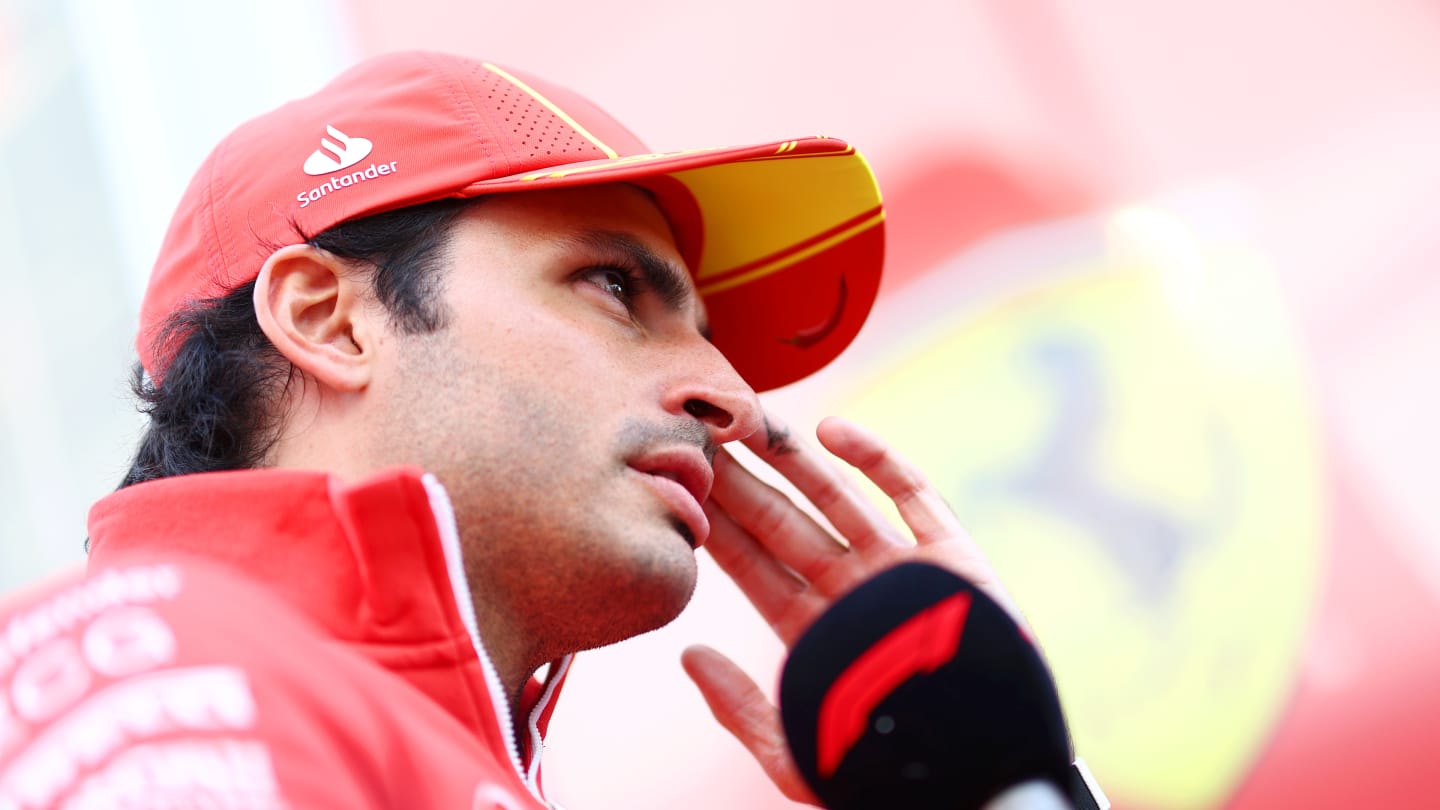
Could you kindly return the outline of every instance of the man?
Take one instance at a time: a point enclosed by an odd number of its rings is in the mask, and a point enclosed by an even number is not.
[[[663,626],[685,606],[696,582],[695,550],[704,545],[787,643],[851,585],[904,558],[930,558],[985,584],[991,569],[930,485],[878,439],[838,419],[819,425],[820,443],[892,496],[915,539],[897,534],[827,461],[762,412],[754,392],[793,382],[829,362],[857,333],[879,285],[883,214],[870,170],[852,147],[827,137],[653,156],[618,123],[570,91],[498,66],[439,54],[407,53],[367,60],[320,91],[243,125],[212,152],[180,202],[142,305],[137,386],[152,421],[122,487],[91,510],[89,571],[10,604],[0,618],[0,809],[59,806],[378,807],[541,808],[540,739],[573,654]],[[786,754],[777,714],[750,680],[719,653],[695,647],[683,662],[719,720],[748,748],[786,796],[809,798]],[[719,449],[740,440],[794,483],[832,522],[838,539]]]

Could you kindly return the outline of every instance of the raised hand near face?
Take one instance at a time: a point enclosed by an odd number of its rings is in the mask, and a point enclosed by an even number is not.
[[[839,536],[828,531],[781,492],[760,480],[723,450],[715,460],[715,484],[705,509],[712,528],[706,546],[717,563],[738,585],[788,648],[831,603],[871,576],[908,559],[938,564],[975,583],[1018,617],[1014,604],[1001,586],[990,563],[927,478],[877,436],[839,417],[821,421],[815,435],[833,458],[794,439],[782,424],[767,416],[765,428],[745,441],[746,446],[795,486],[834,527]],[[746,747],[787,798],[816,803],[788,754],[779,712],[749,676],[725,656],[706,647],[691,647],[681,659],[718,721]],[[910,536],[895,527],[841,471],[834,458],[859,470],[894,502]]]

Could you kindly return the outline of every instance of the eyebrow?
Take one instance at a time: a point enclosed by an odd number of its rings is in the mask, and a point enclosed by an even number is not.
[[[686,270],[656,253],[632,235],[626,232],[606,230],[586,230],[566,240],[613,256],[638,270],[647,286],[655,293],[668,310],[679,313],[696,298],[693,285]],[[708,341],[712,340],[710,328],[703,315],[703,310],[697,305],[699,333]]]

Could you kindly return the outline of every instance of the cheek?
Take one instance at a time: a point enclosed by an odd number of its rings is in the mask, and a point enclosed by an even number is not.
[[[469,413],[462,416],[468,446],[456,448],[463,457],[454,460],[476,471],[501,471],[532,484],[592,474],[597,463],[610,464],[616,428],[625,413],[622,390],[616,381],[597,376],[593,361],[576,357],[573,352],[546,351],[547,346],[512,355],[499,362],[473,363],[460,383]]]
[[[434,354],[442,359],[412,388],[421,396],[446,400],[437,406],[446,412],[443,420],[468,434],[463,442],[455,441],[449,452],[491,469],[548,469],[552,474],[565,475],[565,464],[593,467],[596,455],[612,456],[619,425],[649,413],[655,406],[655,396],[646,397],[649,381],[661,364],[645,353],[645,344],[626,328],[590,311],[554,311],[528,302],[491,300],[483,307],[473,306],[457,319]]]
[[[634,390],[638,382],[661,365],[652,342],[630,324],[606,312],[586,294],[563,284],[528,286],[484,286],[477,284],[454,291],[450,302],[456,339],[465,352],[516,376],[517,381],[544,379],[559,397],[593,399],[598,395],[617,394],[623,389]]]
[[[505,371],[513,376],[516,384],[547,392],[565,408],[584,410],[597,407],[634,409],[641,406],[638,397],[644,385],[645,375],[655,372],[655,358],[647,357],[638,342],[598,330],[582,331],[558,322],[551,324],[541,323],[523,333],[512,331],[504,335]]]

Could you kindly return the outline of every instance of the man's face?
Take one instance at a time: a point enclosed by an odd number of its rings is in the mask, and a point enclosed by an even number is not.
[[[427,336],[386,335],[396,345],[374,386],[386,406],[380,427],[393,461],[419,464],[440,477],[454,501],[471,586],[482,623],[503,622],[554,645],[547,656],[618,640],[666,624],[687,603],[696,581],[694,545],[708,530],[698,503],[708,495],[711,457],[717,444],[746,436],[760,425],[756,396],[704,335],[704,312],[664,217],[645,193],[631,186],[612,185],[491,196],[462,216],[451,235],[441,297],[449,316],[446,328]]]

